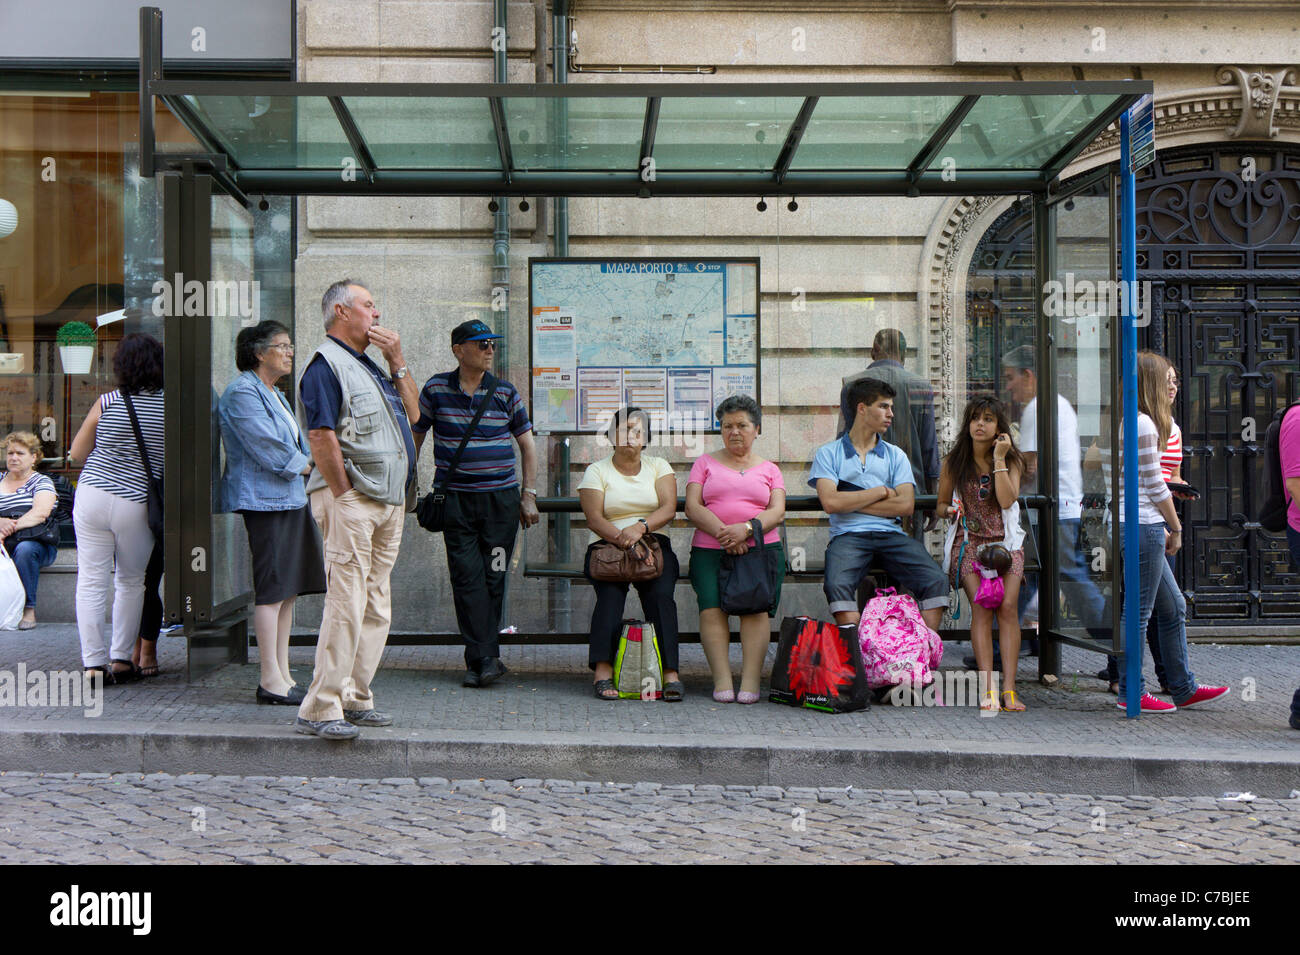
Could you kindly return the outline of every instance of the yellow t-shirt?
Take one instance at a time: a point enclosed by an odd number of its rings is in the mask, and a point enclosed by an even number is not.
[[[623,475],[614,467],[612,455],[588,466],[577,489],[599,490],[604,493],[603,510],[605,518],[621,529],[649,515],[659,507],[655,484],[661,477],[674,474],[670,464],[663,458],[642,454],[640,472],[634,476]],[[597,533],[591,532],[591,543],[601,539]]]

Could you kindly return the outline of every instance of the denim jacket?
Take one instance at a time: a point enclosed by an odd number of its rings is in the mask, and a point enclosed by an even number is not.
[[[227,512],[243,510],[260,511],[296,510],[307,504],[302,468],[311,460],[305,435],[293,430],[285,415],[272,404],[278,400],[290,417],[293,413],[279,390],[269,388],[251,371],[244,371],[225,391],[219,405],[220,426],[226,452],[226,463],[220,487],[220,511]]]

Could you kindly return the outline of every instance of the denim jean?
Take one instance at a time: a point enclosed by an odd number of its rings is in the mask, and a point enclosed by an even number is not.
[[[1286,532],[1289,547],[1293,566],[1300,571],[1300,533],[1287,525]],[[1292,700],[1290,721],[1292,726],[1300,730],[1300,688],[1297,688]]]
[[[1138,653],[1143,659],[1144,633],[1153,614],[1157,622],[1158,635],[1168,687],[1176,705],[1193,697],[1197,688],[1194,676],[1189,668],[1185,629],[1186,603],[1165,555],[1165,522],[1138,525],[1139,557],[1139,580]],[[1126,666],[1120,666],[1118,676],[1120,700],[1126,693]],[[1139,694],[1145,693],[1145,674],[1140,676]],[[1126,629],[1126,618],[1121,614],[1121,629]]]
[[[47,543],[28,540],[18,542],[13,549],[13,559],[25,590],[26,600],[25,609],[33,609],[36,605],[40,569],[53,563],[57,555],[56,547]]]

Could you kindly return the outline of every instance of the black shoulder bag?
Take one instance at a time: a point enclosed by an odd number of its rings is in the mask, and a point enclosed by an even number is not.
[[[447,521],[446,517],[447,495],[445,488],[453,479],[469,440],[479,423],[487,407],[496,393],[500,381],[490,375],[491,380],[487,393],[478,408],[450,462],[442,486],[435,484],[429,493],[418,500],[416,507],[417,520],[420,526],[433,533],[445,531]]]
[[[742,555],[722,554],[719,572],[720,607],[725,614],[741,616],[770,612],[775,598],[777,577],[782,572],[778,565],[776,552],[767,550],[763,540],[765,531],[757,517],[752,520],[756,527],[753,536],[757,544]]]
[[[121,394],[131,421],[148,484],[147,496],[148,516],[148,524],[156,542],[163,541],[164,531],[163,482],[154,476],[140,426],[129,395],[124,390]]]

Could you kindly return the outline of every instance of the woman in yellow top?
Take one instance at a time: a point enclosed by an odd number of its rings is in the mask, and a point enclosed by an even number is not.
[[[595,589],[596,600],[590,630],[589,666],[594,670],[594,692],[598,699],[619,699],[611,677],[629,584],[594,580],[590,573],[591,551],[602,539],[628,549],[643,537],[669,525],[676,514],[677,484],[671,465],[662,458],[641,454],[650,437],[650,417],[638,407],[619,408],[607,433],[614,450],[610,456],[589,465],[577,490],[592,539],[584,563],[584,573]],[[635,583],[646,620],[654,626],[659,643],[664,671],[663,700],[676,703],[684,697],[678,671],[678,625],[674,594],[680,568],[667,536],[655,533],[664,556],[661,576]]]

